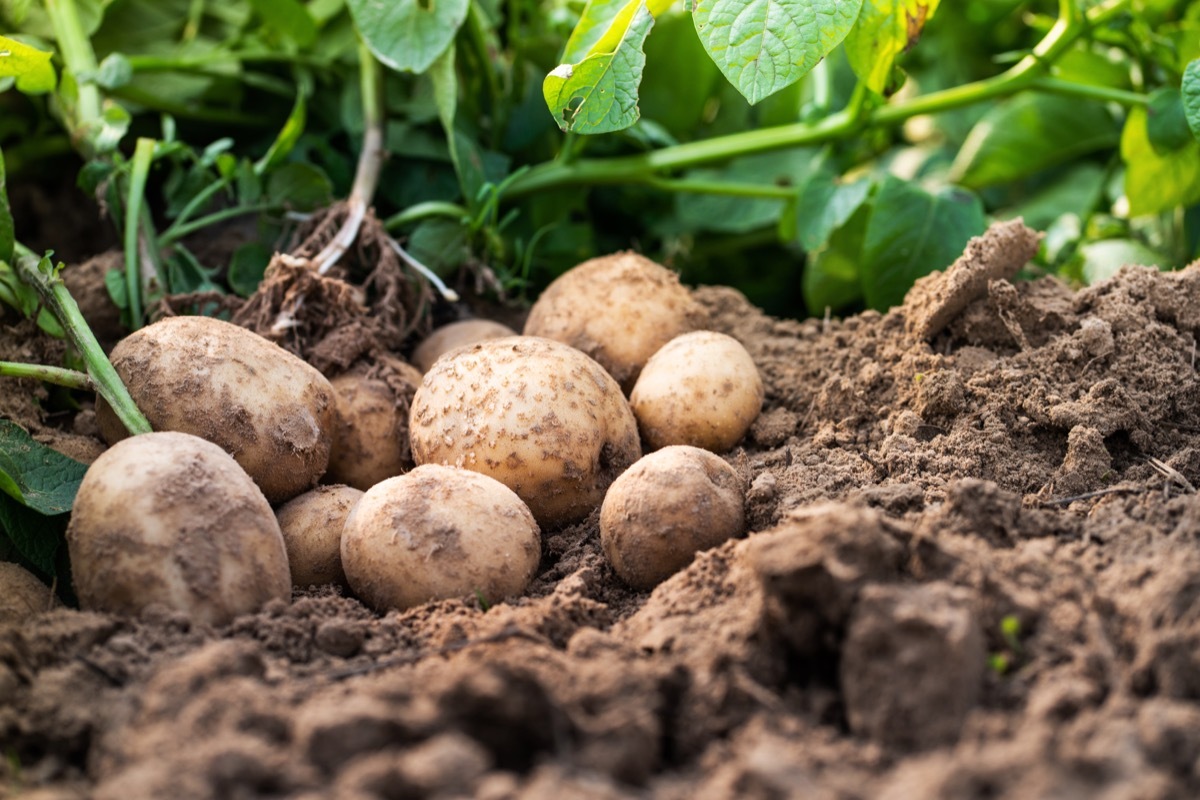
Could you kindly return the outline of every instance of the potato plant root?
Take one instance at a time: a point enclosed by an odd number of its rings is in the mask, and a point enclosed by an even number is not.
[[[1103,284],[1076,293],[1051,279],[1018,284],[992,272],[966,293],[925,282],[900,309],[823,322],[769,319],[731,289],[697,289],[711,329],[733,335],[751,352],[765,381],[765,411],[726,460],[747,480],[747,534],[706,552],[648,594],[626,588],[604,561],[596,512],[577,524],[545,533],[541,565],[525,598],[487,606],[470,596],[380,615],[330,588],[309,590],[214,630],[157,609],[137,620],[61,609],[0,630],[0,773],[5,791],[47,788],[55,798],[384,797],[913,798],[1200,797],[1200,523],[1200,401],[1200,264],[1173,275],[1131,266]],[[952,315],[936,309],[939,296],[956,304]],[[996,249],[977,247],[960,268]]]

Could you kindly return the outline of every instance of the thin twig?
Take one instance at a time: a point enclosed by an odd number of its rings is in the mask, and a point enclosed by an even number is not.
[[[1152,468],[1166,479],[1168,487],[1173,482],[1177,484],[1189,494],[1196,494],[1196,489],[1185,476],[1164,462],[1156,458],[1149,458],[1148,462]]]

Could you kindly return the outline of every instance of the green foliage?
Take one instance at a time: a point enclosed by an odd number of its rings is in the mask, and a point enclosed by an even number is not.
[[[890,81],[896,58],[916,44],[926,24],[937,8],[940,0],[864,0],[862,11],[856,24],[846,39],[845,47],[849,62],[855,73],[867,88],[878,94],[883,94]]]
[[[470,5],[469,0],[392,0],[386,3],[375,0],[346,0],[358,30],[376,58],[393,70],[420,73],[425,72],[449,45],[466,18]]]
[[[52,54],[7,37],[0,35],[0,78],[10,77],[15,79],[17,89],[28,94],[39,94],[53,91],[58,80],[51,62]]]
[[[1182,79],[1182,101],[1185,111],[1185,116],[1190,129],[1196,139],[1200,140],[1200,58],[1190,62],[1187,66]]]

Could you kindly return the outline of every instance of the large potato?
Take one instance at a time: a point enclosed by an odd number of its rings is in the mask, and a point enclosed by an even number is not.
[[[414,349],[411,362],[422,372],[427,372],[441,355],[456,348],[491,339],[517,335],[516,331],[501,323],[483,319],[470,319],[447,324],[435,330]]]
[[[623,252],[589,260],[566,272],[549,285],[532,307],[524,329],[525,334],[553,339],[573,346],[596,360],[616,378],[626,392],[631,390],[643,366],[654,353],[674,337],[697,327],[703,312],[674,273],[635,252]]]
[[[365,365],[330,380],[336,396],[338,422],[335,426],[328,468],[325,475],[325,482],[345,484],[364,491],[385,479],[400,474],[413,466],[408,433],[408,417],[411,400],[423,376],[414,367],[396,359],[386,358],[374,365]]]
[[[312,487],[326,470],[336,412],[333,388],[318,371],[287,351],[244,328],[209,317],[169,317],[140,330],[120,341],[109,357],[133,398],[155,430],[191,433],[214,443],[233,455],[272,503],[282,502]],[[103,437],[112,444],[128,434],[107,405],[100,402],[96,414]]]
[[[285,546],[276,518],[263,494],[237,462],[219,447],[188,433],[162,432],[139,435],[117,443],[89,466],[74,501],[67,536],[74,586],[83,609],[135,615],[153,603],[184,612],[198,622],[215,625],[227,623],[240,614],[253,612],[272,599],[290,600],[291,584]]]
[[[721,453],[730,449],[744,436],[760,413],[764,399],[764,386],[752,357],[737,340],[724,334],[708,331],[697,331],[676,337],[656,353],[645,366],[630,396],[630,403],[637,419],[642,438],[651,449],[674,445],[690,445]]]
[[[517,493],[545,529],[580,520],[599,504],[610,482],[641,455],[635,419],[617,383],[601,366],[580,352],[556,341],[522,336],[487,341],[448,353],[427,373],[413,401],[409,425],[414,459],[418,464],[439,463],[467,468],[494,477]]]
[[[0,561],[0,624],[20,622],[38,613],[55,607],[59,604],[53,592],[35,576],[18,564]]]
[[[361,490],[345,485],[319,486],[294,498],[283,505],[275,513],[284,539],[293,585],[300,588],[323,584],[347,585],[340,557],[341,538],[345,522],[354,507],[364,494]]]
[[[372,487],[357,503],[343,529],[341,548],[343,566],[351,588],[359,598],[377,610],[404,609],[429,601],[478,593],[492,603],[523,592],[536,571],[540,558],[540,532],[531,512],[514,492],[492,478],[472,471],[430,464]]]
[[[716,546],[744,531],[744,487],[741,478],[731,466],[710,451],[688,446],[671,446],[645,456],[619,477],[610,488],[602,504],[600,519],[601,541],[606,556],[619,576],[632,587],[639,589],[651,588],[688,564],[697,552]]]

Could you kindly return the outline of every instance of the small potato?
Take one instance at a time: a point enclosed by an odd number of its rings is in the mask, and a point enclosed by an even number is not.
[[[601,541],[606,556],[619,576],[633,588],[642,590],[651,588],[690,563],[697,552],[716,546],[744,531],[744,487],[741,478],[731,466],[710,451],[688,446],[670,446],[642,458],[612,484],[602,504],[600,519]]]
[[[38,613],[55,607],[59,604],[51,589],[26,569],[17,564],[9,562],[0,562],[0,625],[8,623],[18,623]]]
[[[342,533],[346,519],[363,494],[359,489],[343,485],[319,486],[287,502],[275,512],[284,539],[293,586],[301,588],[326,584],[347,585],[341,562],[340,552]]]
[[[498,322],[482,319],[469,319],[448,324],[435,330],[416,347],[412,355],[412,363],[423,373],[429,371],[435,361],[447,352],[456,348],[492,339],[518,335],[516,331]]]
[[[154,603],[185,613],[198,622],[213,625],[226,624],[238,615],[255,611],[271,599],[290,600],[291,584],[285,546],[276,518],[261,491],[234,459],[217,445],[186,433],[162,432],[135,436],[115,444],[89,467],[78,490],[66,535],[74,585],[82,609],[135,615]]]
[[[397,359],[387,358],[372,366],[364,366],[330,380],[336,396],[338,422],[335,427],[329,463],[324,480],[332,484],[346,484],[362,491],[386,479],[400,474],[413,466],[408,429],[408,416],[411,400],[423,377],[414,367]]]
[[[473,471],[429,464],[370,488],[357,504],[345,524],[341,546],[342,561],[350,587],[362,601],[379,611],[408,608],[428,601],[480,593],[489,603],[522,593],[534,575],[540,559],[540,532],[531,512],[517,495],[498,481]]]
[[[636,423],[619,386],[601,366],[576,349],[542,338],[520,336],[491,340],[456,350],[439,360],[426,375],[413,400],[409,426],[414,458],[418,464],[438,463],[462,467],[494,477],[517,493],[529,506],[542,528],[553,528],[581,519],[599,504],[610,482],[641,455]]]
[[[146,327],[120,341],[109,357],[133,398],[155,430],[191,433],[213,442],[231,454],[273,503],[282,502],[314,486],[327,467],[336,412],[333,388],[315,368],[262,337],[236,325],[208,317],[170,317]],[[97,403],[97,419],[103,437],[111,444],[125,438],[127,433],[106,403]]]
[[[599,362],[621,385],[625,393],[631,390],[643,366],[655,352],[673,338],[697,327],[703,312],[674,273],[635,252],[623,252],[589,260],[566,272],[549,285],[532,307],[524,329],[525,334],[553,339],[575,347]]]
[[[681,444],[691,445],[720,453],[728,451],[744,436],[761,411],[764,398],[764,386],[753,359],[738,341],[724,334],[708,331],[697,331],[674,338],[652,357],[642,372],[630,396],[630,403],[637,418],[643,440],[652,449]]]

